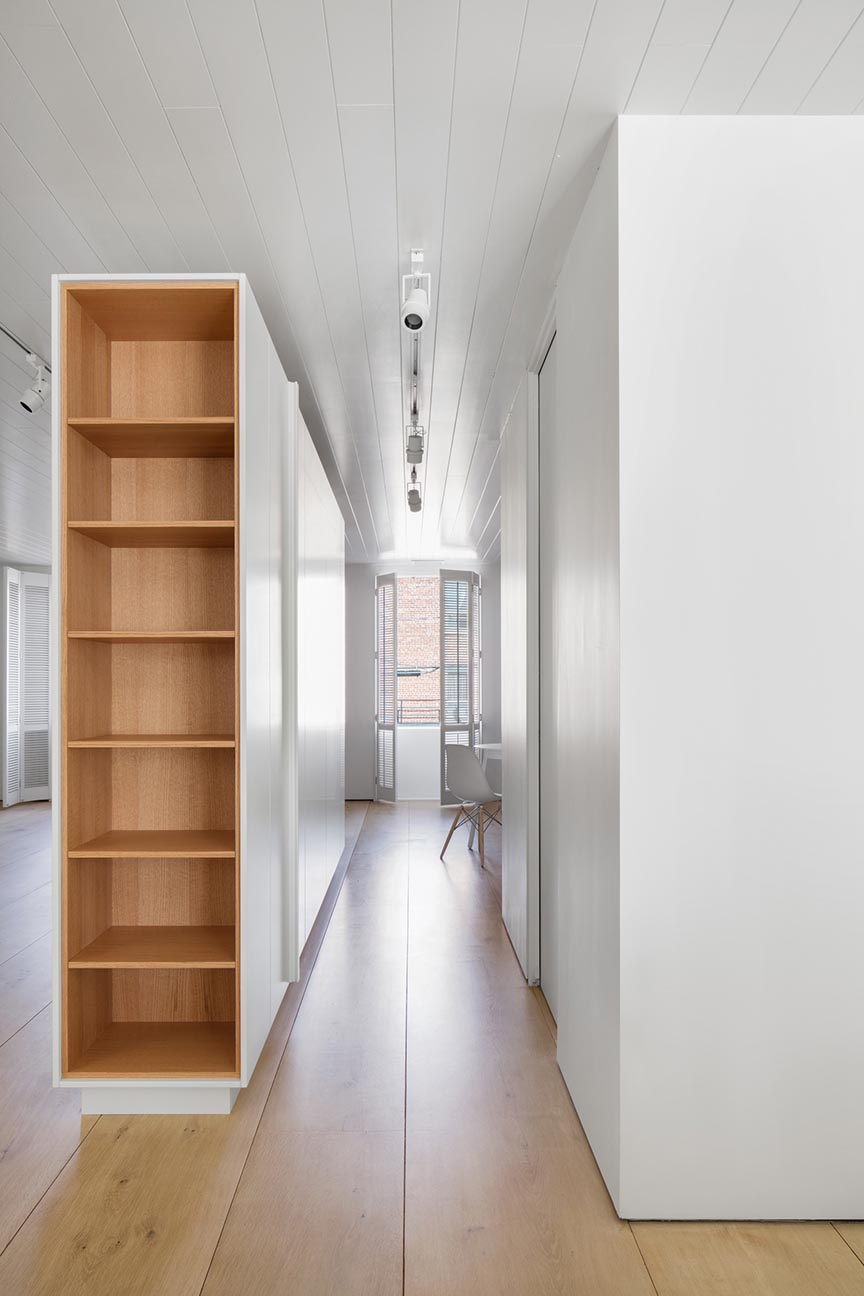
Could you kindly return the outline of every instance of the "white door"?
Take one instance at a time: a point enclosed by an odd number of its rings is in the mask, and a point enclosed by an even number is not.
[[[558,674],[556,581],[557,517],[553,506],[557,496],[555,477],[563,461],[557,445],[556,402],[556,352],[554,338],[539,375],[539,510],[540,723],[540,984],[553,1016],[557,1021],[559,996],[558,939],[558,883],[560,863],[560,849],[557,837],[558,807],[557,771],[559,766],[557,715]]]
[[[482,728],[481,653],[481,588],[479,575],[475,572],[442,570],[440,574],[440,625],[441,761],[440,776],[442,805],[452,805],[458,803],[446,784],[446,747],[454,743],[474,748],[481,740]]]
[[[50,795],[50,576],[6,568],[4,575],[5,630],[5,662],[3,728],[3,801],[8,807],[20,801],[48,799]]]
[[[397,632],[396,576],[392,573],[376,577],[376,634],[375,657],[376,682],[375,747],[375,800],[396,801],[396,772]]]

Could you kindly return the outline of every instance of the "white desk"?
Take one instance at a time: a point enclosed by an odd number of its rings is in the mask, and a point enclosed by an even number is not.
[[[485,769],[487,761],[491,757],[500,759],[502,755],[502,742],[494,742],[492,743],[483,743],[475,745],[474,750],[480,754],[481,763]]]

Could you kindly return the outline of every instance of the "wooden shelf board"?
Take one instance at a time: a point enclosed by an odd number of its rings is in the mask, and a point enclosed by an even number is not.
[[[111,630],[67,631],[67,638],[72,639],[123,643],[171,642],[175,643],[188,642],[209,642],[234,640],[236,633],[232,630],[211,630],[197,631],[175,630],[151,631]]]
[[[68,747],[78,749],[133,748],[234,748],[236,744],[233,735],[227,734],[212,735],[208,734],[108,734],[68,741]]]
[[[180,1023],[114,1023],[97,1039],[65,1074],[68,1079],[124,1079],[157,1077],[161,1079],[236,1078],[238,1074],[235,1047],[235,1023]]]
[[[232,858],[236,855],[234,830],[113,830],[101,834],[67,851],[70,858],[188,858],[192,857],[211,858]]]
[[[110,457],[161,458],[215,458],[234,457],[234,416],[219,417],[160,419],[71,418],[68,425]]]
[[[233,521],[188,521],[182,522],[93,520],[95,521],[69,521],[69,529],[109,547],[134,548],[232,548],[236,529]]]
[[[146,968],[221,968],[236,968],[235,949],[235,930],[233,926],[117,926],[108,928],[68,961],[71,969],[120,968],[129,969]]]

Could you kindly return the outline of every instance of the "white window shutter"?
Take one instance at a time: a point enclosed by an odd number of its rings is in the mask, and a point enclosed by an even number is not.
[[[375,649],[376,681],[375,750],[376,762],[376,800],[396,801],[396,752],[397,628],[396,577],[393,573],[376,577],[376,644]]]
[[[471,573],[471,619],[469,648],[471,664],[471,724],[472,728],[471,745],[473,749],[482,741],[482,688],[481,613],[481,590],[479,574]]]
[[[3,803],[8,807],[22,801],[50,798],[50,576],[4,568],[5,660],[3,699]]]
[[[21,582],[21,658],[20,719],[21,799],[25,801],[49,799],[50,792],[50,576],[24,571]]]
[[[480,576],[472,571],[441,570],[440,576],[441,743],[440,754],[441,805],[456,805],[456,799],[448,788],[446,780],[446,750],[449,745],[456,744],[473,747],[481,741],[480,624]]]
[[[21,573],[7,566],[4,570],[4,625],[5,633],[4,656],[5,664],[3,698],[3,781],[2,793],[4,805],[8,807],[18,803],[21,798],[20,688],[21,643]]]

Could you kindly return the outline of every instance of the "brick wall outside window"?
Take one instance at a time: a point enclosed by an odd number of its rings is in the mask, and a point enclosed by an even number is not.
[[[418,676],[400,675],[397,680],[397,691],[402,723],[438,723],[440,702],[439,637],[439,581],[437,577],[401,577],[397,579],[398,647],[398,668],[434,667]]]

